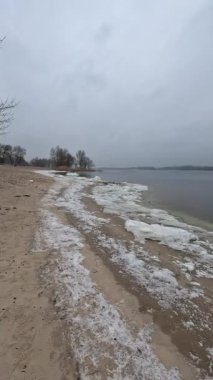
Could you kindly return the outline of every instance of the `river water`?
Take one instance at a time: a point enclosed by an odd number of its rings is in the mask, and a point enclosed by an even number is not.
[[[188,217],[188,221],[194,222],[199,221],[203,222],[210,227],[213,223],[213,171],[192,171],[170,170],[150,170],[128,169],[104,169],[97,174],[104,180],[119,182],[127,182],[148,185],[150,191],[149,193],[152,205],[153,206],[157,206],[171,211],[184,218]]]

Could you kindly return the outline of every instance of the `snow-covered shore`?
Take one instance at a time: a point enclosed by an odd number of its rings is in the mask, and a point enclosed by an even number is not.
[[[212,235],[205,230],[182,223],[165,211],[144,207],[143,196],[147,190],[146,186],[125,183],[119,184],[102,182],[99,178],[89,179],[76,176],[61,177],[53,172],[41,172],[55,178],[55,183],[43,200],[42,207],[42,225],[38,231],[34,250],[56,249],[58,268],[55,273],[59,288],[58,295],[59,308],[66,298],[67,314],[78,333],[70,332],[71,346],[82,367],[82,378],[87,378],[88,367],[99,369],[94,378],[133,379],[171,379],[186,378],[184,364],[180,365],[179,370],[175,369],[176,365],[167,372],[165,363],[160,363],[152,347],[151,326],[147,326],[143,329],[138,329],[136,337],[134,338],[126,320],[121,315],[118,307],[112,303],[98,288],[97,284],[92,280],[90,268],[86,268],[84,264],[85,247],[90,243],[102,258],[112,264],[115,270],[121,273],[138,287],[145,290],[147,296],[161,308],[172,314],[177,313],[178,328],[187,331],[210,331],[210,315],[198,307],[200,302],[205,304],[209,302],[206,290],[203,286],[202,279],[211,279],[213,275],[212,265],[213,245],[207,240]],[[199,358],[198,351],[186,354],[188,360],[194,355],[195,359],[190,359],[197,368],[197,375],[210,372],[210,364],[204,369],[197,364]],[[210,347],[201,340],[195,344],[204,346],[201,356],[208,359]],[[54,207],[61,213],[65,213],[70,223],[61,222],[60,217],[51,212]],[[98,372],[106,364],[106,374],[104,378]],[[102,357],[108,356],[108,367]],[[154,316],[155,312],[150,309],[149,313]],[[155,245],[147,247],[150,241]],[[170,329],[167,334],[172,334]],[[136,355],[137,349],[140,355]]]

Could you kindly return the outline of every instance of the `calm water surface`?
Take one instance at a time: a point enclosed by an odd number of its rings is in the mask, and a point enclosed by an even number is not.
[[[98,173],[102,179],[111,181],[120,182],[124,181],[139,184],[148,185],[154,201],[157,205],[175,212],[182,213],[194,218],[202,220],[209,223],[213,223],[213,171],[192,171],[168,170],[168,171],[128,169],[120,170],[105,169]]]

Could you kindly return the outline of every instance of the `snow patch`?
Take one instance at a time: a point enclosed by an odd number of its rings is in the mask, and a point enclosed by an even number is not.
[[[133,244],[133,248],[129,250],[121,241],[101,235],[98,238],[99,243],[103,248],[107,248],[112,253],[111,260],[120,266],[122,271],[131,275],[136,281],[140,285],[144,286],[148,293],[152,295],[163,308],[170,308],[175,305],[181,304],[180,301],[186,301],[203,295],[203,291],[198,287],[194,286],[192,290],[180,286],[177,281],[173,272],[166,268],[159,267],[157,262],[150,262],[150,256],[146,251],[141,248],[138,251]]]
[[[81,199],[84,195],[84,189],[93,183],[93,180],[81,177],[72,176],[67,178],[59,176],[61,178],[55,177],[56,180],[54,185],[45,197],[44,200],[47,204],[52,204],[65,209],[72,215],[80,221],[83,229],[88,232],[104,223],[108,223],[108,219],[99,218],[93,213],[86,210],[84,205]]]
[[[96,186],[93,190],[93,197],[97,204],[104,207],[104,212],[108,213],[124,215],[128,213],[138,212],[140,210],[139,206],[140,205],[136,203],[142,199],[143,192],[148,190],[147,186],[126,183],[118,184],[114,184],[108,183],[110,184]]]
[[[152,351],[151,344],[151,328],[147,327],[141,330],[136,337],[133,337],[125,322],[121,318],[117,309],[107,302],[103,295],[98,291],[91,279],[89,271],[82,265],[83,257],[80,252],[84,242],[80,233],[74,228],[63,224],[50,212],[42,210],[42,225],[40,231],[40,240],[39,251],[41,248],[42,241],[45,249],[48,247],[53,256],[53,260],[57,262],[57,268],[54,275],[57,285],[57,306],[65,311],[67,321],[70,325],[70,337],[71,345],[77,360],[81,363],[80,370],[82,379],[90,379],[91,377],[88,373],[92,366],[94,370],[93,378],[98,380],[102,378],[102,374],[98,370],[105,368],[107,378],[117,380],[132,380],[138,378],[142,379],[165,380],[176,380],[180,379],[178,370],[174,368],[167,370]],[[107,360],[107,367],[103,365],[106,358]],[[47,275],[51,276],[52,272]],[[66,308],[62,307],[66,304]]]

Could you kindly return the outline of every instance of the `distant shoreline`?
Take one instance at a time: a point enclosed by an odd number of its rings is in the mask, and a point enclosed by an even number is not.
[[[73,169],[75,168],[61,167],[55,167],[51,168],[47,167],[33,166],[28,166],[26,167],[30,167],[34,170],[35,169],[41,170],[45,170],[56,171],[62,174],[63,173],[87,173],[94,172],[98,171],[98,170],[94,168],[88,169],[79,168]]]
[[[97,168],[97,170],[95,171],[108,170],[173,170],[192,171],[213,171],[213,166],[197,166],[185,165],[183,166],[171,166],[161,167],[147,166],[129,167],[103,167]]]

